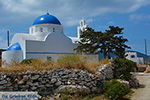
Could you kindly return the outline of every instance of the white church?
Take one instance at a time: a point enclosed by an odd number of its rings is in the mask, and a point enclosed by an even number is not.
[[[74,49],[78,46],[77,45],[76,41],[79,41],[81,32],[84,31],[87,26],[85,23],[84,19],[80,21],[80,25],[77,30],[78,37],[69,37],[64,34],[63,26],[62,26],[60,21],[54,16],[47,13],[35,19],[32,26],[29,29],[29,34],[23,33],[16,33],[12,39],[11,44],[2,54],[2,61],[4,61],[4,65],[7,66],[8,63],[9,65],[12,61],[16,61],[20,62],[24,59],[36,58],[46,60],[50,58],[51,59],[56,59],[61,56],[68,54],[75,54],[75,53]]]

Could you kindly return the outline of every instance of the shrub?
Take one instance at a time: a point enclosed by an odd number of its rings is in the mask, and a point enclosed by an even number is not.
[[[24,59],[21,63],[21,64],[25,64],[30,65],[31,64],[36,60],[38,59]]]
[[[49,63],[49,65],[50,65],[49,61],[45,61],[40,59],[26,59],[21,62],[22,65],[26,65],[31,66],[35,68],[47,67]]]
[[[58,58],[57,62],[59,66],[67,68],[71,68],[84,69],[85,67],[85,61],[84,57],[83,57],[79,55],[66,55],[64,56],[60,56],[62,57]]]
[[[107,99],[104,95],[100,94],[91,94],[86,96],[81,100],[107,100]]]
[[[125,59],[121,58],[117,58],[112,61],[112,62],[114,66],[114,78],[118,79],[116,78],[120,79],[127,80],[127,81],[131,79],[131,74],[129,73],[135,71],[137,67],[135,62]]]
[[[101,65],[103,63],[98,62],[94,61],[96,62],[92,61],[87,61],[85,56],[79,55],[66,55],[64,56],[60,56],[62,57],[58,58],[57,63],[56,65],[62,68],[73,69],[78,69],[85,70],[93,74],[95,74],[97,71],[97,66]],[[105,63],[107,62],[106,60]]]
[[[103,87],[104,93],[104,95],[108,98],[112,100],[119,100],[117,99],[121,100],[122,97],[130,93],[131,91],[129,88],[122,83],[121,83],[116,80],[110,80],[112,81],[105,82]]]
[[[61,98],[58,100],[71,100],[72,98],[72,96],[68,95],[61,95]]]

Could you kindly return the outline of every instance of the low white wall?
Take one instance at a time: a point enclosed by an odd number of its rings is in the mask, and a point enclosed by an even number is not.
[[[3,62],[2,67],[9,67],[9,63],[10,65],[13,61],[20,62],[23,60],[23,51],[21,50],[13,50],[9,51],[6,51],[2,53],[2,60]]]
[[[73,55],[73,53],[71,54],[27,54],[27,58],[29,59],[34,58],[46,60],[50,58],[54,60],[56,60],[60,57],[66,55]],[[84,58],[88,61],[94,62],[98,62],[99,61],[98,56],[99,55],[94,55],[90,54],[92,55],[83,55],[81,56],[86,57]]]
[[[66,55],[72,55],[70,54],[27,54],[27,59],[35,58],[36,59],[48,60],[49,59],[56,60],[60,57]]]
[[[98,56],[98,54],[93,55],[95,54],[89,54],[87,55],[82,55],[85,56],[86,60],[89,61],[98,62],[99,61]]]

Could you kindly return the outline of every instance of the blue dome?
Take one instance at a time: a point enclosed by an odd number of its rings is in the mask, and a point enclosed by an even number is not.
[[[19,43],[15,43],[13,44],[6,49],[7,51],[14,50],[21,50],[21,47]]]
[[[61,25],[60,21],[54,16],[49,14],[48,12],[47,14],[40,16],[34,21],[33,25],[42,24],[56,24]]]

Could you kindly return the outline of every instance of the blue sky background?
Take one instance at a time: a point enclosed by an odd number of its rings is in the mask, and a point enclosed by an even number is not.
[[[10,30],[11,34],[10,32],[11,38],[16,33],[28,33],[28,29],[32,24],[35,19],[39,16],[46,13],[47,9],[50,13],[50,14],[55,15],[60,21],[64,27],[64,31],[66,35],[71,36],[76,36],[77,30],[76,30],[80,20],[85,19],[86,20],[88,25],[97,31],[103,31],[105,30],[111,25],[122,27],[124,28],[124,37],[128,39],[129,41],[127,44],[131,46],[133,51],[134,50],[139,51],[144,53],[144,39],[148,40],[147,41],[148,50],[148,54],[150,54],[150,0],[0,0],[0,48],[5,48],[7,47],[6,38],[6,30]]]

